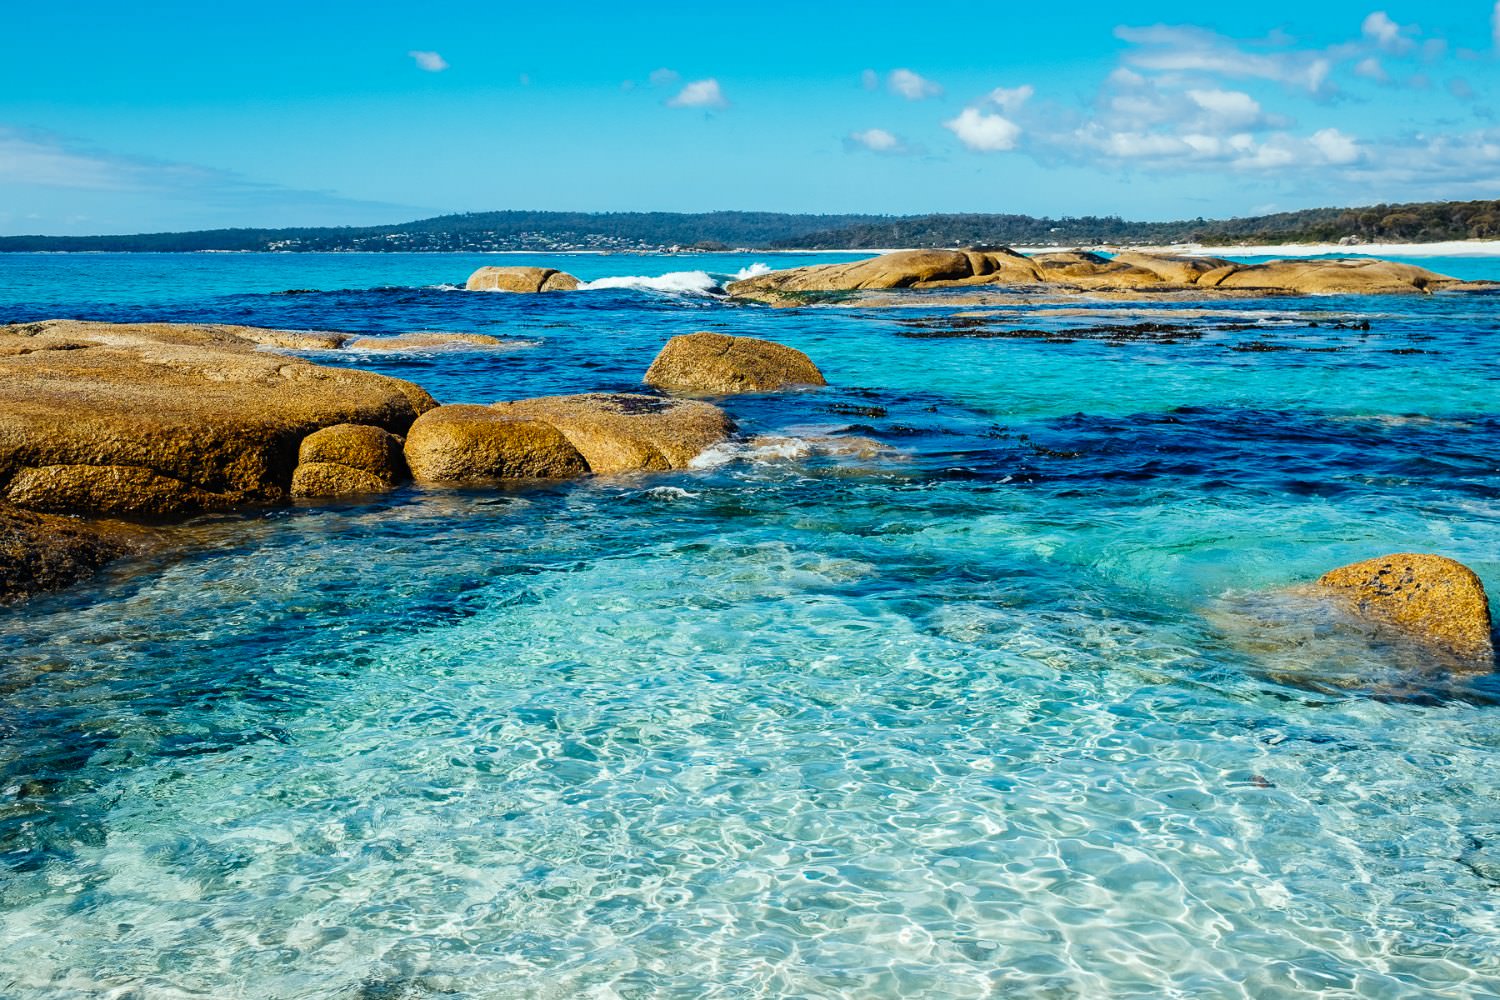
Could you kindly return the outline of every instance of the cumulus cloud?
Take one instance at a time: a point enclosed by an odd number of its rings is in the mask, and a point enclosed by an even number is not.
[[[1021,126],[1000,114],[987,113],[977,108],[970,107],[963,110],[957,117],[943,123],[944,127],[950,130],[966,148],[978,152],[990,152],[1007,151],[1015,149],[1022,132]]]
[[[1389,82],[1389,76],[1380,60],[1373,55],[1360,61],[1354,68],[1355,75],[1382,83]]]
[[[1335,128],[1325,128],[1314,133],[1309,141],[1312,147],[1322,157],[1323,161],[1331,165],[1344,165],[1353,163],[1360,159],[1361,153],[1357,141]]]
[[[1173,176],[1191,171],[1294,177],[1334,186],[1347,197],[1389,198],[1398,193],[1431,197],[1479,196],[1500,172],[1500,129],[1460,134],[1434,119],[1433,134],[1359,134],[1322,120],[1302,125],[1278,111],[1268,95],[1287,89],[1322,102],[1340,95],[1333,75],[1408,87],[1432,86],[1425,74],[1413,74],[1416,59],[1432,65],[1448,57],[1448,45],[1378,11],[1364,18],[1357,36],[1325,48],[1306,48],[1284,33],[1246,41],[1192,26],[1119,27],[1115,33],[1129,44],[1092,102],[1080,107],[1051,101],[1038,105],[1032,87],[1000,87],[942,123],[967,149],[983,152],[1019,150],[1045,164],[1072,162],[1096,168],[1154,171]],[[1468,102],[1478,97],[1466,79],[1447,77],[1450,98]],[[1500,42],[1500,3],[1496,4],[1497,46]]]
[[[1220,89],[1189,89],[1185,94],[1200,110],[1216,130],[1233,131],[1258,127],[1266,120],[1260,104],[1247,93]]]
[[[434,51],[418,50],[412,50],[407,53],[420,69],[427,72],[436,73],[441,72],[449,68],[448,62],[438,53]]]
[[[1005,114],[1014,115],[1034,96],[1034,88],[1028,84],[1019,87],[1009,88],[1000,87],[993,90],[986,96],[986,102],[993,105]]]
[[[1247,92],[1225,87],[1187,85],[1176,79],[1151,79],[1128,69],[1119,69],[1107,79],[1096,101],[1093,120],[1108,130],[1130,132],[1166,129],[1179,133],[1221,134],[1242,131],[1256,131],[1286,125],[1285,119],[1265,113],[1259,102]]]
[[[855,148],[860,148],[877,153],[896,154],[908,152],[907,144],[898,136],[884,129],[877,127],[851,133],[845,142]]]
[[[663,87],[675,85],[681,78],[679,73],[672,69],[663,67],[655,70],[649,74],[648,79],[653,86]]]
[[[1396,22],[1384,11],[1377,11],[1368,15],[1362,23],[1361,33],[1363,38],[1380,49],[1392,52],[1406,52],[1413,46],[1411,42],[1406,36],[1406,32],[1415,30],[1405,28]]]
[[[943,91],[941,86],[909,69],[899,68],[892,71],[888,76],[887,82],[891,91],[909,100],[918,101],[941,95]]]
[[[687,83],[667,104],[671,107],[694,108],[707,108],[714,109],[727,107],[728,103],[717,80],[712,78]]]

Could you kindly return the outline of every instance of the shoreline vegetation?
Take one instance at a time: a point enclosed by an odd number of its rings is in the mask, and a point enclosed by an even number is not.
[[[1224,220],[1130,221],[1115,216],[1037,217],[1016,214],[822,215],[758,212],[664,213],[590,213],[507,211],[454,214],[390,225],[362,227],[239,228],[189,232],[79,236],[17,235],[0,237],[0,252],[217,252],[628,253],[762,251],[873,251],[894,247],[917,249],[1000,245],[1054,248],[1079,246],[1145,248],[1200,246],[1208,250],[1320,246],[1355,253],[1388,252],[1391,247],[1500,242],[1500,200],[1379,205],[1356,208],[1324,208]]]

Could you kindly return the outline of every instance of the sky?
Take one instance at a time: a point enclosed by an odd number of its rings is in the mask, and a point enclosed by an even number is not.
[[[1011,212],[1050,216],[1112,214],[1140,220],[1215,218],[1318,206],[1500,197],[1500,6],[1496,0],[1265,0],[1253,5],[1088,2],[924,7],[873,0],[722,5],[597,3],[460,5],[437,15],[431,5],[378,0],[217,5],[173,0],[11,4],[0,37],[0,234],[85,234],[282,225],[378,225],[450,212],[495,210],[656,211],[757,210],[820,213]]]

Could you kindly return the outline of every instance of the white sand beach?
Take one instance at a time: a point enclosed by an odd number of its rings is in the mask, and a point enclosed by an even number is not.
[[[1217,246],[1190,244],[1138,247],[1100,246],[1093,248],[1102,252],[1116,252],[1127,249],[1145,252],[1233,258],[1246,256],[1307,257],[1327,255],[1385,257],[1500,257],[1500,240],[1469,240],[1413,244],[1409,243],[1373,243],[1354,245],[1342,245],[1330,243],[1306,244]],[[1043,252],[1049,248],[1019,249],[1024,253]]]

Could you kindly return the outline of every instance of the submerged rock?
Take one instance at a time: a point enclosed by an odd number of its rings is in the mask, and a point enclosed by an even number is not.
[[[507,415],[491,407],[475,405],[449,405],[427,412],[412,425],[405,442],[405,458],[416,481],[424,483],[448,483],[513,479],[560,479],[583,475],[591,471],[583,456],[558,429],[546,422]]]
[[[43,510],[158,517],[286,498],[303,438],[325,426],[353,423],[401,433],[436,401],[415,384],[369,372],[329,367],[264,351],[239,328],[157,324],[117,325],[61,321],[0,328],[0,488],[14,502]]]
[[[1317,581],[1317,586],[1346,600],[1353,611],[1361,617],[1395,627],[1427,643],[1439,647],[1463,659],[1488,661],[1493,658],[1491,613],[1482,582],[1472,570],[1457,561],[1433,554],[1400,553],[1360,562],[1331,571]]]
[[[796,460],[814,456],[863,460],[895,459],[904,457],[900,451],[883,442],[866,436],[854,435],[818,435],[796,436],[782,434],[758,435],[746,442],[752,456],[764,460]]]
[[[300,446],[298,464],[292,479],[291,492],[294,497],[313,497],[385,492],[409,477],[400,439],[381,428],[366,425],[340,424],[317,431],[305,438]]]
[[[646,384],[669,391],[720,394],[774,391],[795,385],[827,385],[826,380],[815,364],[803,352],[766,340],[707,332],[672,337],[650,366],[644,378]]]
[[[530,266],[486,266],[478,269],[468,278],[465,286],[467,290],[492,291],[501,291],[517,293],[533,293],[576,290],[581,284],[576,277],[556,269]]]
[[[131,550],[131,542],[121,533],[71,518],[36,513],[0,502],[0,603],[9,603],[40,592],[61,589],[92,573]]]
[[[721,409],[705,402],[632,394],[593,393],[580,395],[547,397],[495,404],[491,409],[504,417],[541,421],[558,429],[584,457],[590,470],[598,474],[683,468],[707,448],[726,439],[735,427]]]
[[[374,351],[392,351],[440,348],[493,348],[509,346],[503,338],[486,334],[438,332],[413,332],[389,336],[363,336],[351,339],[345,346],[355,350]]]

